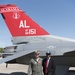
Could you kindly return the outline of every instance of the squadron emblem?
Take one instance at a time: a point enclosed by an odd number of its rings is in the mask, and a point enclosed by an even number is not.
[[[20,18],[20,14],[18,12],[14,12],[16,13],[13,13],[13,18],[15,19],[19,19]]]

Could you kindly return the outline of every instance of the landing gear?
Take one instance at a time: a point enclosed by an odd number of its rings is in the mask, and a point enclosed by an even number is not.
[[[8,63],[6,63],[6,69],[8,67]]]

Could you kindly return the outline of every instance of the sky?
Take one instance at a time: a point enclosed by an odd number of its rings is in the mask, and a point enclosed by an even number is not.
[[[14,4],[16,5],[21,9],[28,15],[37,23],[42,27],[48,32],[52,35],[63,37],[72,38],[70,39],[75,39],[75,0],[0,0],[0,4]],[[0,16],[0,47],[12,46],[10,45],[12,45],[11,38],[12,37],[3,19],[1,15]]]

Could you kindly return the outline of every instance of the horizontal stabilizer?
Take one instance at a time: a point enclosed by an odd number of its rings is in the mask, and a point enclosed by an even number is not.
[[[13,54],[13,55],[5,57],[6,58],[0,59],[0,64],[7,62],[20,57],[28,54],[36,50],[28,50],[26,51],[27,50],[19,52]]]
[[[4,54],[8,55],[11,54],[11,55],[15,53],[0,53],[0,55],[4,55]]]

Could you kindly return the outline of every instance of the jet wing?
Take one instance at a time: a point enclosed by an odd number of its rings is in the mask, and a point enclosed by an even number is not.
[[[0,60],[0,64],[3,63],[7,62],[20,57],[28,54],[35,51],[36,50],[26,50],[28,51],[24,50],[26,51],[22,51],[15,53],[14,54],[1,59]]]

